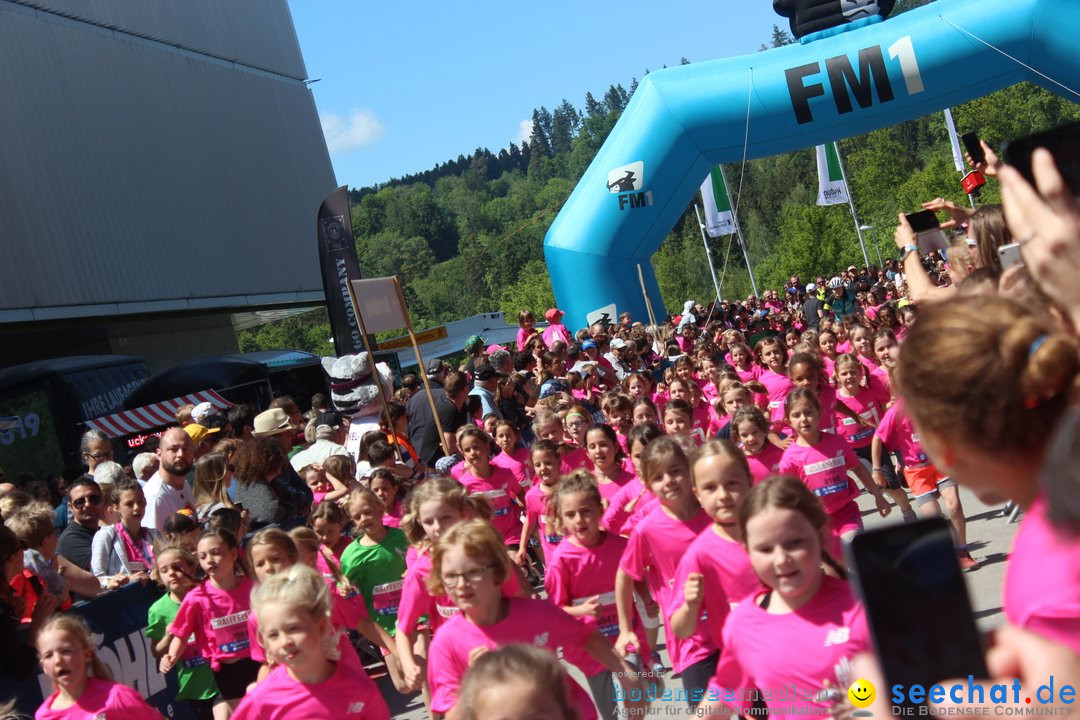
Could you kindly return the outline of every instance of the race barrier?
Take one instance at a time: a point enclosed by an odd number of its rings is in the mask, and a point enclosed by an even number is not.
[[[714,165],[779,154],[861,134],[932,113],[1026,80],[1074,100],[1080,100],[1080,7],[1075,0],[941,0],[886,20],[875,17],[815,40],[748,55],[653,71],[641,81],[623,114],[551,226],[545,238],[545,256],[557,304],[566,312],[566,326],[583,327],[590,312],[611,304],[641,320],[647,316],[637,267],[654,308],[663,304],[650,259]]]
[[[152,583],[146,586],[135,584],[106,594],[89,602],[75,606],[71,612],[83,616],[90,628],[98,656],[111,670],[114,680],[134,688],[166,718],[178,720],[193,720],[194,716],[185,702],[175,700],[177,686],[175,672],[164,676],[158,670],[158,662],[153,656],[150,642],[144,635],[149,608],[162,594]],[[31,717],[46,697],[52,693],[51,682],[44,673],[40,673],[23,682],[16,683],[7,678],[0,678],[0,701],[4,702],[13,697],[17,697],[18,709]]]

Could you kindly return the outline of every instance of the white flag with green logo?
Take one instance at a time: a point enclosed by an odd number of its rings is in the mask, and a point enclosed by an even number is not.
[[[732,209],[724,178],[720,166],[715,166],[702,184],[700,189],[704,206],[706,231],[712,237],[718,237],[736,232]]]
[[[819,191],[817,205],[829,205],[845,203],[849,201],[848,189],[843,179],[837,148],[834,142],[816,147],[819,182]]]

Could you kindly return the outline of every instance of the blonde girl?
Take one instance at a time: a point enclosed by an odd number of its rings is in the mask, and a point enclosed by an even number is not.
[[[448,477],[434,477],[416,487],[409,496],[402,527],[413,548],[407,558],[408,569],[404,577],[396,629],[394,637],[406,685],[412,690],[421,689],[430,633],[436,630],[457,612],[457,608],[446,595],[434,595],[429,592],[427,580],[431,573],[431,546],[453,525],[465,519],[491,517],[491,507],[486,499],[471,494],[458,482]],[[507,580],[509,594],[516,594],[518,590],[515,576]],[[429,627],[420,627],[421,616],[428,616]],[[425,699],[428,691],[424,683]]]
[[[228,489],[232,481],[232,472],[226,455],[218,452],[212,452],[198,459],[195,464],[193,492],[198,519],[205,519],[215,510],[221,507],[233,507],[234,505],[228,494]]]
[[[146,703],[137,691],[124,685],[113,682],[109,670],[96,654],[89,630],[81,617],[74,615],[63,614],[51,616],[38,633],[36,644],[42,670],[52,683],[53,693],[46,698],[35,714],[37,719],[56,720],[104,717],[121,717],[133,720],[161,720],[160,714]]]
[[[346,717],[357,717],[356,708],[360,707],[362,720],[389,720],[389,711],[373,681],[341,657],[339,637],[332,619],[332,592],[316,571],[304,565],[296,564],[262,582],[252,594],[253,614],[257,618],[259,638],[275,668],[241,702],[232,717],[236,720],[280,720],[300,718],[315,720],[339,720]]]

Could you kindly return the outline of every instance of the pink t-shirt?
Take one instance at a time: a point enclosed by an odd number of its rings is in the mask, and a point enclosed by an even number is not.
[[[560,471],[562,475],[568,474],[574,470],[579,468],[583,468],[591,472],[593,469],[593,465],[586,452],[583,448],[575,448],[561,455]]]
[[[521,510],[514,498],[520,493],[521,487],[511,471],[495,466],[491,466],[491,474],[486,478],[478,478],[467,468],[459,480],[470,493],[487,498],[493,508],[491,523],[500,534],[507,545],[517,545],[520,540],[522,529],[520,517]]]
[[[547,500],[551,495],[544,492],[542,484],[538,484],[527,491],[525,498],[525,512],[527,524],[537,527],[544,556],[549,562],[556,548],[562,542],[563,537],[548,526],[547,511]]]
[[[706,629],[714,646],[718,648],[722,647],[722,632],[725,621],[732,607],[761,590],[762,584],[750,564],[746,550],[743,546],[718,535],[713,525],[695,539],[680,562],[676,575],[674,608],[679,609],[685,602],[684,589],[686,580],[691,573],[700,573],[703,577],[703,599],[698,624],[698,630]]]
[[[404,577],[396,625],[398,632],[409,634],[416,632],[421,616],[427,615],[429,624],[434,632],[449,619],[461,612],[449,597],[443,594],[433,598],[427,588],[427,580],[431,573],[432,565],[430,552],[425,551],[416,554],[414,559],[408,566]],[[512,597],[518,594],[519,588],[516,574],[511,572],[501,589],[504,597]]]
[[[1052,526],[1046,515],[1046,498],[1040,494],[1027,510],[1016,535],[1004,582],[1004,610],[1010,622],[1063,644],[1080,654],[1080,545],[1074,538]]]
[[[549,349],[556,340],[560,340],[568,345],[572,342],[570,334],[564,325],[560,324],[550,324],[542,333],[542,339]]]
[[[597,485],[605,505],[610,505],[611,501],[619,491],[622,488],[635,479],[634,473],[626,470],[625,467],[619,467],[619,471],[615,478],[610,480],[596,472]]]
[[[620,569],[636,581],[645,581],[661,608],[665,627],[665,636],[669,642],[668,652],[677,673],[691,664],[706,657],[714,651],[711,640],[705,648],[701,645],[702,634],[684,640],[676,637],[670,626],[670,616],[677,607],[673,605],[674,587],[678,564],[687,548],[700,533],[710,525],[710,519],[702,509],[689,521],[685,523],[669,516],[658,503],[655,508],[635,526],[630,535],[626,549],[620,562]]]
[[[768,477],[777,474],[779,470],[779,465],[784,451],[766,438],[761,451],[755,455],[745,454],[750,470],[753,484],[758,484]]]
[[[751,596],[733,609],[724,626],[724,652],[716,675],[710,683],[707,697],[725,697],[725,692],[737,688],[745,691],[754,687],[766,696],[770,715],[781,716],[808,714],[805,708],[816,707],[818,714],[828,715],[829,703],[813,698],[827,678],[834,688],[846,689],[856,678],[851,677],[850,661],[857,653],[871,649],[864,609],[854,598],[846,581],[823,575],[821,587],[813,598],[796,612],[772,615],[756,603],[762,598]]]
[[[517,349],[520,352],[524,351],[525,343],[528,338],[538,333],[537,332],[535,327],[528,330],[525,328],[519,326],[515,340]]]
[[[88,678],[85,689],[75,704],[63,710],[55,710],[51,708],[60,692],[55,692],[47,697],[35,713],[35,720],[96,720],[106,717],[111,720],[161,720],[161,714],[145,702],[138,691],[121,684],[95,678]]]
[[[709,432],[713,423],[713,419],[708,405],[700,405],[692,409],[692,423],[690,432],[690,436],[697,445],[702,445],[709,437]]]
[[[450,619],[436,632],[429,650],[427,668],[431,699],[431,710],[445,714],[456,705],[458,689],[468,667],[470,653],[476,648],[496,649],[507,645],[520,643],[545,648],[555,655],[559,647],[582,647],[591,635],[591,630],[548,601],[522,598],[509,598],[507,615],[501,621],[489,626],[477,626],[462,613]],[[595,704],[581,686],[571,679],[572,701],[577,701],[582,720],[593,720],[596,716]]]
[[[525,448],[518,448],[511,454],[502,452],[490,459],[491,466],[502,468],[511,472],[521,487],[526,489],[532,486],[531,473],[529,469],[529,450]]]
[[[332,584],[334,574],[326,556],[322,550],[329,550],[337,567],[336,568],[340,573],[340,559],[343,552],[349,545],[351,541],[349,537],[342,535],[334,548],[330,548],[324,544],[320,544],[320,552],[315,554],[316,569]]]
[[[853,448],[862,448],[870,445],[876,428],[879,423],[884,412],[884,406],[880,401],[879,396],[869,388],[863,387],[858,391],[854,397],[839,397],[839,401],[856,413],[865,421],[870,423],[871,427],[866,427],[857,423],[854,418],[849,417],[838,410],[835,412],[836,434],[849,442]]]
[[[331,599],[331,611],[330,622],[334,629],[344,631],[355,629],[360,621],[369,617],[364,598],[358,591],[346,597],[341,596],[333,582],[328,582]],[[248,634],[251,639],[251,659],[260,663],[266,663],[265,649],[261,644],[257,614],[253,610],[247,617]],[[338,643],[342,661],[352,663],[355,667],[362,668],[357,654],[346,634],[342,631]]]
[[[613,495],[604,514],[602,521],[602,527],[609,532],[619,535],[628,536],[635,525],[657,505],[657,498],[649,492],[639,478],[634,476]],[[627,509],[630,501],[634,501],[633,508]]]
[[[742,383],[746,383],[759,378],[761,374],[762,370],[761,366],[752,363],[749,368],[744,370],[736,366],[733,368],[740,379]]]
[[[184,639],[195,633],[195,641],[201,655],[209,660],[212,670],[217,671],[223,661],[250,658],[250,643],[247,621],[251,607],[250,595],[255,583],[245,576],[231,592],[220,589],[208,580],[193,588],[184,598],[168,632]]]
[[[906,412],[903,400],[899,399],[885,412],[875,432],[875,436],[879,438],[887,449],[900,452],[905,467],[910,468],[922,467],[928,464],[929,460],[923,449],[919,440],[919,436]]]
[[[787,396],[794,387],[794,385],[788,376],[776,373],[769,369],[763,369],[757,380],[766,387],[767,392],[769,417],[774,426],[784,421],[785,412],[784,405]]]
[[[844,439],[823,432],[817,445],[809,447],[794,442],[784,451],[780,464],[780,473],[795,475],[821,500],[827,513],[832,517],[850,509],[859,493],[854,483],[847,475],[847,471],[859,466],[858,458]]]
[[[847,354],[852,352],[852,345],[849,339],[844,341],[836,345],[836,352],[839,356],[839,354]]]
[[[251,691],[247,694],[230,717],[234,720],[371,720],[389,720],[390,712],[375,684],[368,676],[343,662],[338,662],[332,676],[324,682],[315,684],[304,684],[292,678],[284,666],[277,667]]]
[[[830,432],[835,432],[835,421],[834,416],[838,399],[835,389],[830,385],[826,384],[817,394],[818,399],[821,406],[821,416],[819,422],[819,426],[823,431]]]
[[[618,615],[615,600],[615,581],[620,559],[627,543],[627,539],[605,532],[597,547],[585,548],[572,539],[563,542],[549,560],[545,575],[545,586],[550,602],[560,607],[579,605],[596,595],[603,608],[599,616],[579,617],[575,620],[588,628],[600,632],[613,644],[619,633]],[[588,677],[604,671],[604,667],[579,647],[564,647],[564,656]],[[639,646],[634,649],[641,656],[648,657],[648,645],[641,622],[635,617]]]

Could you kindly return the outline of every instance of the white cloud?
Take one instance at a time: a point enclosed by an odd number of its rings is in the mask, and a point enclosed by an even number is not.
[[[530,119],[520,120],[518,137],[514,141],[519,147],[523,142],[527,142],[531,137],[533,125],[533,121]]]
[[[341,154],[353,151],[376,141],[385,134],[385,129],[371,109],[353,109],[347,119],[334,113],[321,115],[321,123],[330,154]]]

